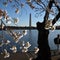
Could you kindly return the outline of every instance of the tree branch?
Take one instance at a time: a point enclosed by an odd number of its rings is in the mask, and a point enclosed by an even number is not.
[[[60,11],[53,20],[52,22],[53,26],[59,18],[60,16]]]
[[[37,2],[35,0],[35,3],[41,7],[41,8],[45,10],[45,8]]]
[[[45,24],[46,20],[48,20],[49,15],[49,11],[47,9],[49,9],[50,10],[52,6],[52,5],[54,2],[54,0],[50,0],[46,10],[46,12],[44,18],[44,22]]]
[[[58,5],[57,5],[55,1],[54,2],[54,3],[57,8],[59,12],[53,20],[52,22],[53,26],[60,17],[60,9]]]
[[[57,5],[55,1],[54,2],[54,3],[58,10],[60,11],[60,9],[58,5]]]

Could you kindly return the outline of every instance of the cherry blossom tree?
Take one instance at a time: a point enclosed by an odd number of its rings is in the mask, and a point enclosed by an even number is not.
[[[57,23],[55,22],[59,20],[60,16],[60,0],[24,0],[24,4],[23,2],[20,1],[22,0],[7,0],[4,2],[2,2],[2,0],[0,0],[2,3],[3,5],[7,6],[9,2],[15,10],[16,11],[14,12],[18,14],[20,12],[19,8],[23,9],[21,8],[25,7],[26,3],[33,11],[34,9],[36,14],[34,15],[38,16],[42,14],[44,12],[45,13],[43,18],[44,18],[43,22],[41,23],[42,22],[37,22],[37,29],[39,33],[38,34],[38,49],[39,47],[38,58],[37,56],[36,60],[41,60],[39,59],[44,60],[51,60],[51,55],[49,46],[48,41],[49,29],[55,30],[53,29],[55,29],[54,24]],[[8,19],[7,18],[9,17],[4,15],[6,15],[6,11],[4,11],[0,10],[0,19],[1,19],[3,14],[4,18]],[[16,21],[17,23],[16,18],[14,22],[16,23]],[[14,5],[12,5],[12,2],[14,2]],[[53,17],[54,18],[51,17],[52,15]],[[37,6],[38,6],[38,7],[37,8]],[[38,13],[37,14],[37,12],[38,12]]]

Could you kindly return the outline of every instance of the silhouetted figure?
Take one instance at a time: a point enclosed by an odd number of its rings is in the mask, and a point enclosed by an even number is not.
[[[57,46],[57,52],[59,49],[60,39],[60,35],[58,34],[56,38],[55,37],[54,42]]]
[[[38,34],[38,46],[39,50],[38,55],[36,59],[37,60],[51,60],[51,57],[50,48],[48,44],[48,40],[49,30],[47,30],[43,27],[45,27],[44,21],[43,23],[37,22],[37,26]]]

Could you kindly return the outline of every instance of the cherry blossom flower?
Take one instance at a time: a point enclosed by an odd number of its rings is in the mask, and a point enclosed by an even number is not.
[[[27,34],[27,30],[23,30],[23,33],[21,34],[26,35]]]
[[[24,7],[24,5],[25,4],[21,3],[21,7]]]
[[[11,21],[9,20],[6,21],[7,24],[11,24]]]
[[[27,2],[31,2],[31,0],[27,0]]]
[[[8,45],[10,42],[9,40],[4,40],[4,42],[3,40],[4,44]]]
[[[10,4],[12,1],[13,0],[9,0]]]
[[[1,53],[5,56],[3,57],[6,58],[10,57],[10,53],[6,51],[8,50],[4,49],[3,53]]]
[[[27,52],[29,47],[32,45],[28,42],[24,43],[26,42],[24,40],[21,45],[20,49],[22,49],[22,52]]]
[[[45,29],[50,29],[52,25],[52,20],[47,20],[45,24]]]
[[[28,50],[28,49],[23,47],[22,50],[22,52],[27,52]]]
[[[0,9],[0,19],[2,19],[3,12],[4,11]]]
[[[3,5],[6,6],[7,6],[8,2],[3,2]]]
[[[4,43],[2,42],[4,41],[0,42],[0,47],[2,47]]]
[[[39,50],[39,48],[37,47],[34,48],[34,53],[37,54]]]
[[[51,27],[52,32],[57,28],[54,26]]]
[[[25,48],[28,48],[32,45],[28,42],[25,43]]]
[[[29,5],[33,10],[35,7],[35,6],[31,4]]]
[[[19,19],[17,18],[13,18],[14,22],[14,24],[17,24],[19,21]]]
[[[17,44],[19,40],[20,39],[23,37],[23,34],[18,33],[18,35],[15,31],[14,36],[14,40]]]
[[[15,13],[19,14],[18,13],[20,12],[18,8],[16,8]]]
[[[4,18],[8,17],[7,16],[7,11],[4,10],[3,13]]]
[[[35,0],[36,2],[41,3],[41,1],[39,0]]]
[[[15,53],[17,52],[17,47],[15,46],[11,46],[13,47],[9,49],[13,51],[13,53]]]

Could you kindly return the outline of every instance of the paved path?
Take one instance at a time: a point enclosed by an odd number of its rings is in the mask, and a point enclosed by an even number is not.
[[[19,52],[21,53],[12,53],[9,58],[4,58],[3,55],[0,54],[0,60],[29,60],[30,57],[34,57],[34,54],[32,53],[23,53]],[[53,59],[51,60],[58,60],[60,57],[60,55],[58,55],[50,57]],[[35,54],[35,56],[36,56],[36,55]]]

